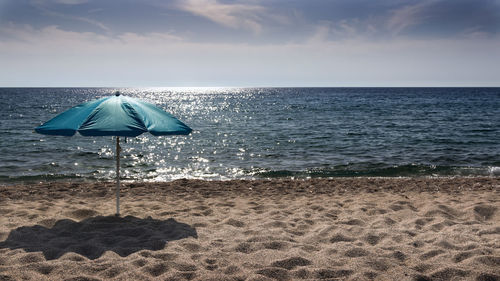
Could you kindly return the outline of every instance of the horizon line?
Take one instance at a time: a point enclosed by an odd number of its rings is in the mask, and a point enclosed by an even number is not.
[[[111,89],[126,88],[168,88],[173,89],[177,88],[181,89],[196,88],[204,89],[215,88],[500,88],[500,84],[496,86],[0,86],[1,89],[12,88],[107,88]]]

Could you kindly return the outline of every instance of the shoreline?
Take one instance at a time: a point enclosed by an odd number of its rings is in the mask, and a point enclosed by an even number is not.
[[[140,182],[124,183],[121,192],[122,217],[114,217],[115,182],[51,182],[32,184],[0,186],[0,279],[4,280],[409,280],[500,280],[500,178],[481,177],[461,178],[345,178],[298,180],[285,179],[213,181],[189,180],[155,183]]]
[[[332,178],[294,179],[289,178],[269,179],[242,179],[220,180],[181,179],[165,182],[121,181],[121,196],[133,195],[141,192],[142,188],[154,189],[155,191],[168,192],[172,194],[191,191],[208,193],[212,191],[217,193],[224,192],[241,192],[242,195],[252,191],[277,193],[284,192],[289,193],[294,192],[301,193],[308,192],[312,194],[325,194],[329,193],[336,194],[349,192],[353,193],[366,192],[456,192],[467,191],[500,190],[500,177],[361,177],[340,177]],[[0,184],[0,194],[8,197],[13,194],[17,194],[15,198],[19,199],[20,195],[40,195],[49,196],[56,193],[70,191],[73,196],[83,195],[87,197],[92,197],[92,190],[97,191],[96,197],[114,196],[116,182],[112,181],[45,181],[47,182],[27,183]]]

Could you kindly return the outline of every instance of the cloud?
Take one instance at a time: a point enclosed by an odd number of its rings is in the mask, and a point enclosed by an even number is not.
[[[84,4],[89,2],[89,0],[30,0],[31,3],[37,5],[49,5],[53,4],[70,5],[77,5]]]
[[[54,2],[61,4],[72,5],[76,5],[86,3],[89,1],[87,0],[54,0]]]
[[[8,24],[0,27],[0,60],[2,64],[0,71],[0,86],[7,86],[310,86],[497,86],[500,79],[497,69],[500,59],[499,41],[490,39],[474,40],[439,39],[423,40],[393,38],[389,40],[371,41],[361,38],[334,41],[312,40],[293,43],[262,44],[189,42],[168,33],[125,33],[112,37],[92,32],[80,32],[66,31],[54,26],[37,29],[27,25]],[[317,34],[320,39],[324,33],[330,31],[326,27],[318,27]]]
[[[128,46],[134,46],[144,48],[146,51],[148,46],[155,48],[161,48],[168,44],[175,44],[183,42],[182,38],[167,32],[152,32],[144,34],[129,32],[122,33],[112,37],[92,32],[80,32],[63,30],[55,25],[47,26],[40,29],[36,29],[29,25],[18,25],[11,23],[0,27],[0,35],[4,35],[5,39],[1,42],[3,47],[11,46],[26,47],[33,46],[33,49],[37,49],[43,52],[49,52],[46,50],[51,50],[55,53],[66,49],[73,46],[71,49],[77,50],[81,47],[80,51],[89,50],[115,50],[124,49]]]
[[[46,7],[45,3],[38,0],[37,1],[33,1],[33,3],[37,9],[38,9],[45,15],[62,19],[77,21],[89,24],[97,27],[106,32],[111,32],[110,28],[101,22],[93,19],[81,16],[65,13],[57,12]],[[88,2],[87,0],[56,0],[54,1],[61,4],[72,5],[80,4]]]
[[[314,31],[312,35],[308,40],[309,44],[310,43],[324,42],[329,40],[329,36],[331,29],[331,23],[327,22],[322,22],[315,26]]]
[[[216,0],[183,0],[178,2],[175,6],[179,9],[210,20],[221,25],[232,28],[243,28],[248,29],[258,34],[262,29],[262,23],[261,25],[262,16],[266,10],[263,6],[247,4],[230,4],[220,3]]]
[[[394,35],[397,35],[407,28],[421,23],[425,20],[425,16],[422,12],[431,4],[437,0],[424,1],[411,5],[407,5],[392,11],[392,14],[387,22],[387,25]]]
[[[313,26],[311,32],[307,38],[308,42],[321,42],[325,43],[332,42],[336,42],[348,40],[372,40],[378,36],[381,36],[380,32],[374,25],[369,22],[364,22],[357,19],[350,20],[341,20],[333,22],[331,21],[322,21]]]
[[[458,37],[471,34],[476,37],[479,34],[493,36],[500,34],[500,2],[497,0],[485,0],[481,1],[471,0],[424,0],[414,4],[406,5],[396,8],[390,11],[390,15],[386,23],[389,30],[394,35],[400,35],[402,34],[417,37]]]
[[[360,38],[371,40],[384,40],[397,37],[431,39],[443,37],[450,38],[479,38],[500,35],[500,0],[395,0],[379,1],[363,0],[341,1],[315,0],[306,1],[290,0],[159,0],[134,1],[96,0],[86,2],[82,0],[28,0],[18,1],[8,0],[13,3],[0,7],[0,25],[10,21],[19,24],[29,24],[39,29],[48,26],[56,26],[65,30],[96,32],[110,36],[131,32],[141,34],[153,32],[170,32],[196,42],[236,42],[252,44],[271,44],[291,42],[301,42],[305,40],[332,41]]]
[[[6,35],[1,45],[3,47],[14,46],[26,48],[26,47],[33,46],[33,50],[47,47],[52,48],[58,46],[64,46],[66,47],[71,44],[80,45],[84,42],[92,42],[97,43],[110,40],[105,36],[90,32],[83,32],[65,31],[54,25],[45,27],[41,29],[36,29],[31,26],[26,24],[22,25],[17,25],[13,23],[8,24],[0,27],[0,35]],[[51,50],[56,51],[58,48]]]

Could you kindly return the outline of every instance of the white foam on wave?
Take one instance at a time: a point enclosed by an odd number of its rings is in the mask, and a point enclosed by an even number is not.
[[[500,176],[500,167],[496,166],[492,166],[488,168],[490,176]]]

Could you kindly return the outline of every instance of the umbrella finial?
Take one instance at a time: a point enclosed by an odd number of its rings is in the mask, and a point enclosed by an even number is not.
[[[118,91],[116,91],[115,94],[115,96],[120,96],[120,92]]]

